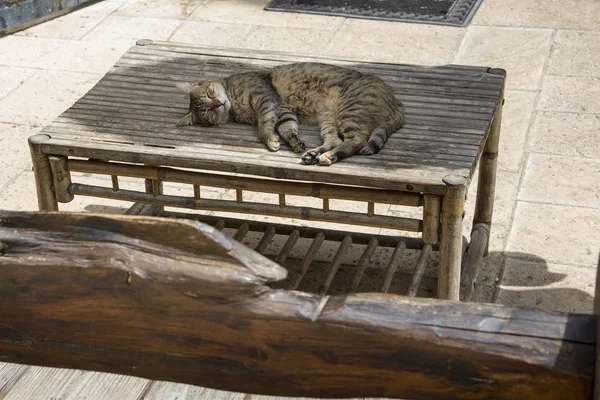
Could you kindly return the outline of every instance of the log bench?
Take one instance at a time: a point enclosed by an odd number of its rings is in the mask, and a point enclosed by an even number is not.
[[[502,69],[450,65],[435,67],[373,63],[299,57],[288,54],[208,48],[142,39],[83,97],[30,141],[40,211],[53,211],[76,196],[90,196],[135,202],[128,214],[191,217],[172,208],[228,213],[219,217],[203,215],[193,217],[231,232],[235,239],[257,238],[252,248],[271,257],[294,271],[284,286],[323,294],[373,291],[470,301],[478,272],[477,265],[487,252],[492,218],[496,167],[505,75]],[[225,77],[231,74],[296,61],[319,61],[341,65],[377,75],[390,84],[406,109],[406,125],[392,136],[383,150],[373,157],[356,156],[329,167],[300,165],[299,157],[284,144],[279,152],[270,153],[258,139],[255,127],[232,124],[210,128],[195,126],[175,129],[175,123],[186,113],[190,101],[175,88],[175,82]],[[464,203],[479,162],[479,180],[471,239],[463,238]],[[365,284],[364,277],[376,254],[385,254],[378,282]],[[356,252],[353,275],[340,285],[338,277],[345,264],[344,255]],[[436,288],[427,293],[420,284],[433,259],[435,263]],[[317,127],[301,127],[301,134],[309,148],[320,144]],[[231,199],[206,197],[211,187],[230,189],[236,194]],[[381,205],[408,208],[407,214],[397,216],[378,212]],[[111,176],[109,186],[84,181],[90,175]],[[333,244],[334,256],[324,261],[316,258],[324,246]],[[187,185],[187,190],[169,193],[168,184]],[[306,278],[317,261],[324,262],[315,277]],[[133,188],[124,187],[128,179],[136,179],[145,184]],[[273,254],[271,241],[282,236],[284,241]],[[336,228],[315,224],[306,226],[302,221],[337,224]],[[278,217],[276,221],[248,217],[252,215]],[[340,202],[353,202],[352,211],[339,206]],[[364,227],[376,229],[367,234]],[[417,233],[408,237],[400,232]]]
[[[325,295],[276,288],[276,283],[286,278],[286,269],[234,240],[214,227],[194,221],[152,217],[59,213],[0,212],[0,361],[37,365],[94,370],[206,386],[211,388],[270,395],[322,397],[386,397],[408,399],[591,399],[594,381],[597,320],[594,315],[541,312],[493,305],[408,297],[377,293]],[[596,292],[596,311],[600,298]]]

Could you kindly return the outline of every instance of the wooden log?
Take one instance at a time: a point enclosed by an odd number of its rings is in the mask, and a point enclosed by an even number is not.
[[[424,399],[588,399],[592,396],[596,318],[592,315],[537,312],[492,305],[462,303],[377,294],[325,296],[269,288],[269,283],[285,279],[285,270],[205,224],[159,218],[81,214],[0,212],[0,239],[6,246],[0,261],[0,361],[102,371],[192,384],[233,391],[286,396],[325,397],[378,397]]]
[[[489,234],[489,227],[486,225],[481,223],[472,228],[471,239],[462,263],[460,289],[461,287],[460,298],[461,301],[470,301],[474,290],[479,268],[478,269],[479,264],[483,258],[487,246]]]
[[[442,201],[442,216],[440,250],[440,260],[438,270],[438,299],[459,300],[460,282],[462,255],[462,223],[465,200],[466,186],[466,178],[458,175],[451,175],[444,178],[444,182],[447,186],[448,190]]]
[[[43,143],[51,138],[49,135],[39,134],[30,137],[28,140],[32,162],[33,169],[35,180],[38,203],[39,211],[58,211],[58,203],[53,190],[53,181],[51,168],[49,163],[48,156],[43,153],[41,148]]]

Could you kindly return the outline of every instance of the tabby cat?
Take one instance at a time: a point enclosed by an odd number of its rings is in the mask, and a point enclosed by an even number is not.
[[[278,151],[280,146],[279,134],[287,141],[295,152],[305,151],[305,145],[298,136],[298,123],[319,124],[323,145],[303,153],[301,162],[308,164],[330,165],[338,160],[357,154],[369,155],[377,153],[385,144],[389,136],[403,125],[403,108],[401,103],[395,99],[392,89],[378,77],[336,66],[318,63],[295,63],[274,67],[269,70],[237,74],[220,81],[204,81],[197,83],[177,83],[177,87],[190,96],[190,111],[176,126],[198,124],[206,126],[218,125],[231,121],[239,123],[257,125],[260,138],[271,151]]]

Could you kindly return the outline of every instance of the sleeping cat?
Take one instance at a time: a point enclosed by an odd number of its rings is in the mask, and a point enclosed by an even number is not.
[[[228,121],[258,126],[259,137],[271,151],[277,151],[280,147],[279,134],[287,141],[295,152],[305,151],[305,146],[298,136],[298,123],[318,124],[323,144],[302,154],[302,163],[329,165],[341,159],[357,154],[369,155],[377,153],[385,144],[389,136],[403,125],[403,108],[401,103],[395,99],[392,89],[378,77],[332,65],[316,63],[297,63],[274,67],[270,70],[249,72],[233,75],[223,80],[175,84],[178,88],[190,96],[190,111],[176,126],[198,124],[206,126],[223,124]]]

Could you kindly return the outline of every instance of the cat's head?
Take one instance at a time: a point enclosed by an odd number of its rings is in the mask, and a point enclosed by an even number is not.
[[[204,81],[197,83],[177,83],[176,87],[190,96],[190,106],[189,113],[177,123],[177,126],[187,126],[195,124],[199,124],[205,126],[218,125],[227,122],[231,105],[226,93],[225,89],[221,83],[217,82]]]

